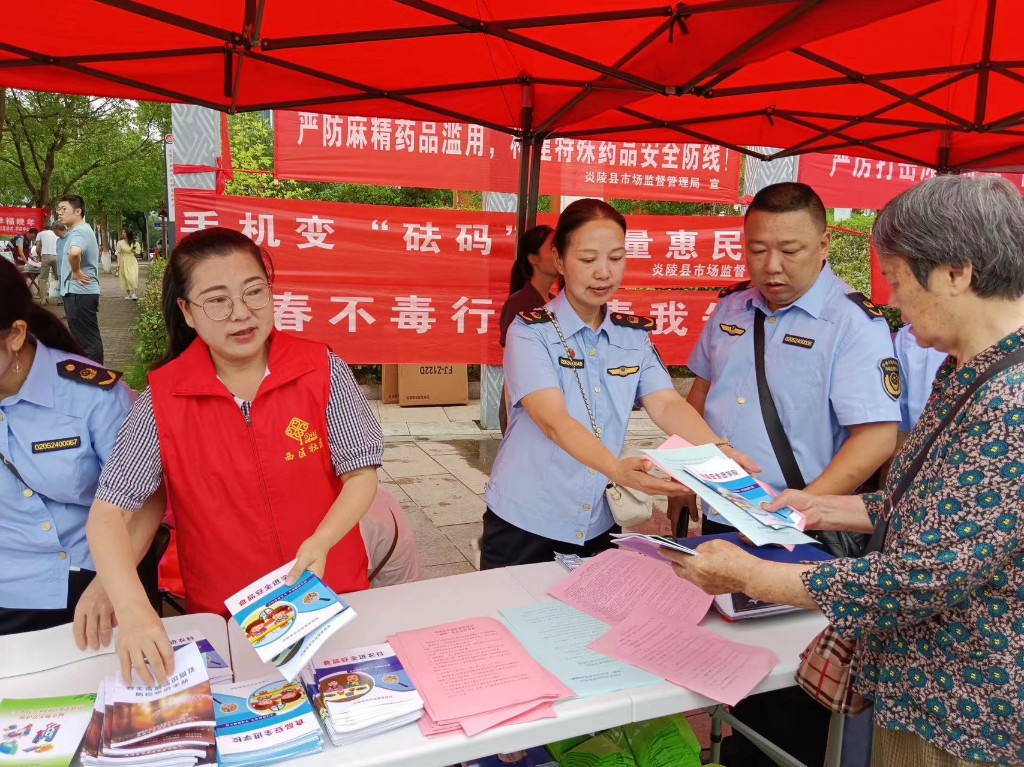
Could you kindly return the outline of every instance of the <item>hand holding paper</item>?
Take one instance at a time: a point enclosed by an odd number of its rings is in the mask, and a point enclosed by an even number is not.
[[[694,557],[665,547],[661,548],[661,555],[672,563],[673,569],[678,576],[693,584],[708,594],[714,595],[746,592],[748,590],[753,569],[762,561],[733,544],[719,540],[711,540],[698,547],[697,553],[707,555]]]

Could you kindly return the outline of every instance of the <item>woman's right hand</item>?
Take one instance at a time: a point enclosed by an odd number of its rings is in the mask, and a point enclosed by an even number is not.
[[[126,684],[131,684],[133,668],[141,680],[148,686],[165,683],[174,672],[174,655],[163,623],[150,605],[146,603],[137,610],[130,612],[127,616],[118,615],[118,627],[117,650],[121,667],[122,676]]]
[[[768,511],[777,511],[787,506],[803,514],[806,519],[805,530],[832,530],[839,529],[834,524],[830,525],[830,512],[834,510],[829,507],[824,496],[817,496],[805,491],[800,490],[786,489],[776,497],[774,501],[763,505],[764,509]]]
[[[649,459],[638,457],[628,457],[618,459],[618,470],[615,476],[609,478],[617,484],[652,495],[660,495],[665,496],[678,495],[686,491],[685,487],[674,480],[659,478],[649,473],[653,467],[653,462]]]

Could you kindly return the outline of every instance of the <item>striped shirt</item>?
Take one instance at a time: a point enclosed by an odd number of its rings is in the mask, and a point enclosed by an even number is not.
[[[164,476],[157,426],[150,391],[148,387],[136,401],[118,434],[117,441],[100,477],[96,498],[129,511],[138,511],[146,499],[159,488]],[[329,402],[327,406],[328,440],[334,470],[338,476],[366,467],[380,467],[383,455],[383,437],[380,425],[355,381],[348,366],[334,352],[329,352],[331,365]],[[242,403],[243,410],[250,404]]]

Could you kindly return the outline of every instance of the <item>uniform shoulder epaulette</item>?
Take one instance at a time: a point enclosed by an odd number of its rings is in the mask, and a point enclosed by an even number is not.
[[[614,325],[633,328],[648,331],[654,331],[656,324],[652,318],[636,315],[617,312],[611,312],[611,320]]]
[[[751,281],[745,280],[734,284],[720,291],[718,295],[719,298],[724,298],[730,295],[747,289],[751,287]]]
[[[57,370],[60,377],[73,381],[97,387],[103,389],[112,389],[124,374],[120,371],[110,370],[97,365],[72,359],[67,359],[57,363]]]
[[[868,298],[861,293],[856,291],[847,293],[847,297],[866,313],[870,318],[884,318],[884,312]]]
[[[539,308],[531,310],[518,312],[517,316],[527,324],[537,324],[550,322],[551,320],[549,313],[544,308]]]

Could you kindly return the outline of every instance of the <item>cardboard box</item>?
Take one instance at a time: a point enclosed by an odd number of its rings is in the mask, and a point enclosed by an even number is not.
[[[399,401],[398,388],[398,364],[385,364],[381,366],[382,370],[381,387],[381,400],[382,404],[394,404]]]
[[[469,399],[468,372],[468,365],[399,365],[398,370],[398,402],[401,407],[427,405],[450,405],[467,404]]]

